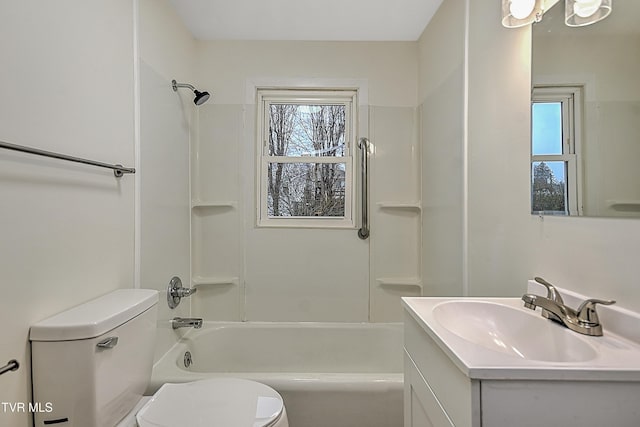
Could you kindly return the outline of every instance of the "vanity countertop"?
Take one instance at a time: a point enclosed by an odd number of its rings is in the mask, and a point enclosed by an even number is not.
[[[524,309],[521,298],[454,298],[404,297],[402,301],[405,310],[463,373],[471,379],[490,380],[567,380],[590,381],[640,381],[640,341],[633,334],[640,329],[640,316],[636,313],[613,306],[607,307],[598,307],[605,334],[600,337],[592,337],[573,332],[562,326],[541,317],[540,308],[535,311]],[[500,310],[513,312],[519,320],[523,319],[527,326],[521,333],[517,325],[509,325],[510,339],[499,336],[502,325],[495,329],[494,319],[482,319],[475,317],[475,325],[469,325],[474,335],[467,335],[465,340],[461,334],[452,331],[451,325],[446,325],[448,319],[460,326],[460,322],[454,318],[458,312],[464,320],[464,303],[478,302],[490,308],[499,306]],[[584,357],[570,358],[569,362],[559,359],[529,358],[526,352],[519,353],[517,345],[530,338],[535,341],[534,346],[540,346],[554,354],[562,354],[568,342],[580,348]],[[578,294],[560,289],[567,304],[573,307],[575,302],[581,298]],[[493,350],[472,340],[480,341],[493,345]],[[536,284],[529,283],[529,291],[536,290]],[[441,309],[449,302],[456,302],[445,310]],[[443,311],[447,311],[448,318],[440,316]],[[484,337],[484,328],[486,323],[488,328]],[[505,352],[500,351],[499,346],[505,347]],[[512,346],[511,338],[517,343]],[[527,341],[527,346],[531,348],[531,343]],[[562,336],[565,332],[571,336]],[[555,330],[548,328],[562,328]]]

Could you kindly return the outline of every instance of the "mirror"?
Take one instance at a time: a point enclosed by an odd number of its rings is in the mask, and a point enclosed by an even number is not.
[[[559,2],[545,13],[541,22],[533,25],[532,44],[532,150],[531,166],[532,186],[532,213],[605,217],[640,217],[640,1],[614,1],[611,15],[596,24],[582,27],[567,27],[564,22],[564,1]]]

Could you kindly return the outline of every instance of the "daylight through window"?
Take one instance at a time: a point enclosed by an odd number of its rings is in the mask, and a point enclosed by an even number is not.
[[[580,87],[536,87],[533,92],[532,101],[531,181],[531,210],[533,214],[556,215],[579,215],[581,211],[581,193],[579,159],[580,149],[580,120],[581,116]]]
[[[259,127],[260,187],[258,223],[265,226],[353,227],[352,211],[353,141],[355,133],[354,117],[357,104],[355,91],[293,90],[259,90],[259,116],[262,120]]]

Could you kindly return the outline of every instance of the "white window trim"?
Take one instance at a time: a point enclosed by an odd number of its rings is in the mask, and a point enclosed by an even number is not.
[[[296,87],[290,88],[256,87],[257,99],[256,108],[257,112],[256,141],[256,206],[257,210],[256,223],[258,227],[322,228],[356,228],[355,214],[356,210],[355,177],[355,153],[358,130],[358,88],[300,88]],[[274,161],[285,163],[345,163],[345,217],[270,217],[267,213],[268,183],[266,179],[268,164]],[[346,111],[347,129],[345,133],[345,155],[340,157],[285,157],[265,155],[268,145],[267,137],[269,120],[268,115],[269,109],[265,107],[270,103],[278,101],[295,104],[333,105],[344,102],[347,107]]]
[[[583,87],[574,85],[564,86],[560,85],[546,86],[541,85],[533,87],[532,94],[532,105],[536,102],[561,102],[563,118],[563,154],[557,155],[533,155],[532,139],[530,149],[531,156],[529,176],[532,180],[532,166],[534,162],[562,161],[567,162],[566,179],[565,205],[569,216],[583,216],[582,189],[583,185],[581,161],[582,135],[582,99]]]

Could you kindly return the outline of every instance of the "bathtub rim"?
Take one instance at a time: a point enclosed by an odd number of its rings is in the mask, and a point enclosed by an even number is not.
[[[315,328],[328,327],[349,328],[354,326],[360,328],[383,328],[387,327],[402,330],[403,322],[275,322],[253,321],[242,322],[232,321],[205,321],[201,330],[190,329],[185,332],[176,329],[177,341],[158,361],[153,364],[152,373],[145,395],[153,395],[164,383],[182,383],[211,378],[229,377],[234,378],[244,378],[264,383],[277,390],[306,389],[320,389],[341,386],[355,390],[388,389],[401,389],[403,385],[403,372],[345,373],[324,372],[320,373],[287,372],[210,372],[192,371],[180,368],[175,362],[187,349],[188,345],[186,341],[206,332],[216,326],[249,327],[253,326],[290,327],[290,326]]]

